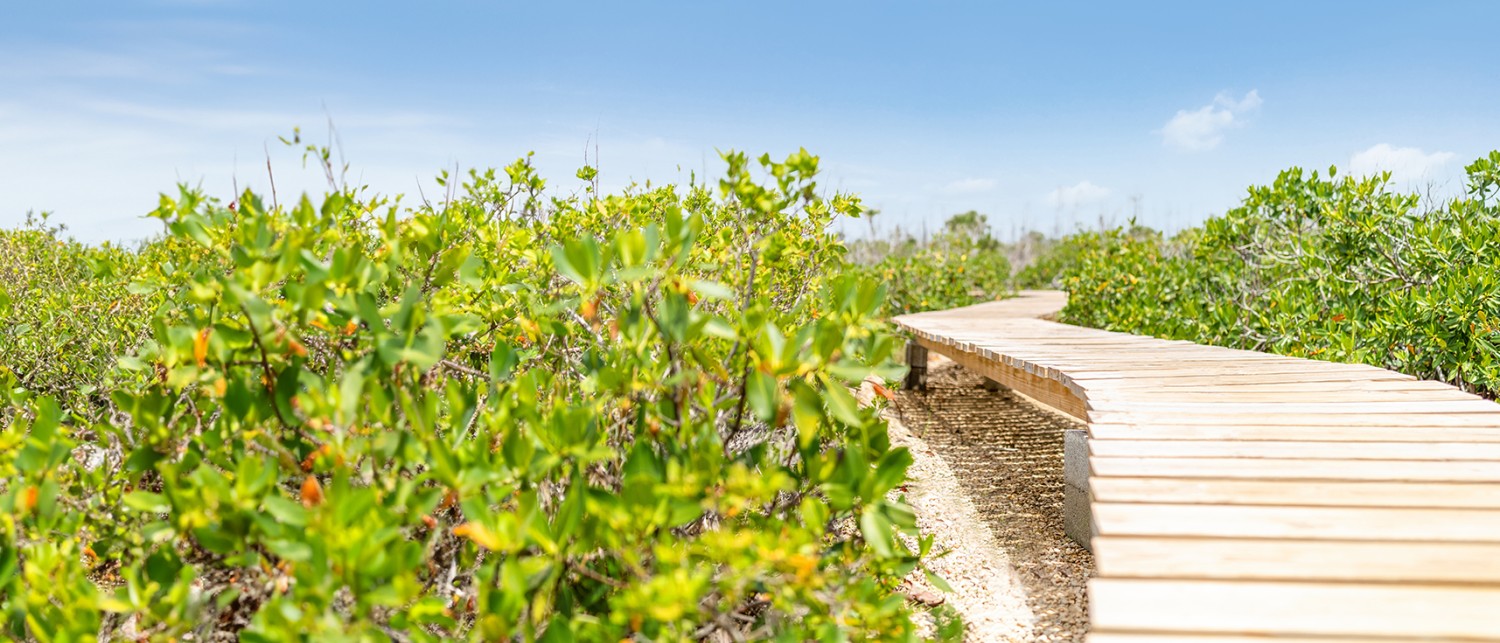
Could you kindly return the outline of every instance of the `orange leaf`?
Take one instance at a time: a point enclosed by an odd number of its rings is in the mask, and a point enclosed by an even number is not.
[[[300,465],[304,472],[311,472],[318,457],[332,452],[332,448],[330,444],[325,444],[308,454]],[[304,482],[304,498],[307,491],[307,482]],[[316,480],[310,477],[307,479],[316,484]]]
[[[304,506],[310,508],[322,503],[324,499],[323,491],[320,484],[315,476],[307,476],[304,481],[301,488],[301,501]]]
[[[212,328],[203,328],[195,337],[193,349],[194,353],[194,359],[199,367],[205,367],[208,350],[208,341]]]
[[[34,510],[39,501],[39,489],[34,486],[30,486],[25,489],[22,501],[23,509],[28,512]]]
[[[471,522],[467,522],[454,528],[452,532],[455,536],[467,538],[480,546],[492,551],[497,551],[502,548],[502,544],[498,536],[482,524]]]
[[[798,580],[803,581],[807,580],[817,568],[818,564],[818,560],[810,556],[798,553],[792,556],[787,560],[793,569]]]
[[[872,386],[875,393],[888,400],[893,402],[896,400],[894,393],[880,383],[876,382],[872,382]]]
[[[1331,321],[1336,322],[1341,322],[1345,320],[1345,315],[1341,313],[1332,316]]]
[[[304,345],[294,339],[287,340],[291,351],[299,357],[307,357],[308,352]]]

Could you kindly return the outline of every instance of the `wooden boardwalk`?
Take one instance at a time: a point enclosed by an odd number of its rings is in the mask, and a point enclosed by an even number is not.
[[[895,319],[918,343],[1013,389],[1088,423],[1096,579],[1089,584],[1092,643],[1275,641],[1500,641],[1500,405],[1447,386],[1368,366],[1321,362],[1076,327],[1038,319],[1058,311],[1067,299],[1063,293],[1031,290],[1013,299],[947,311],[908,315]]]

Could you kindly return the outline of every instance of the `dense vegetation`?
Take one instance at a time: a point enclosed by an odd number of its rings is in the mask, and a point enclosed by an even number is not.
[[[949,309],[1003,298],[1009,294],[1011,282],[1010,265],[1004,248],[992,235],[985,215],[971,211],[950,217],[938,233],[929,238],[919,239],[899,230],[885,238],[861,239],[850,243],[850,271],[886,285],[890,309],[892,315],[924,311]]]
[[[227,203],[184,188],[153,213],[170,232],[137,248],[76,244],[41,216],[0,234],[0,529],[0,622],[8,638],[38,640],[468,640],[911,639],[916,633],[896,585],[930,552],[897,494],[911,455],[890,447],[878,409],[857,404],[848,387],[900,375],[885,316],[997,300],[1015,287],[1062,287],[1072,292],[1063,320],[1103,328],[1391,368],[1497,396],[1500,379],[1500,151],[1469,165],[1466,197],[1435,204],[1391,189],[1388,180],[1289,170],[1224,215],[1171,237],[1138,225],[999,244],[978,212],[954,215],[937,234],[844,242],[827,231],[835,219],[865,212],[857,198],[815,190],[816,158],[800,151],[779,163],[730,153],[720,182],[599,193],[593,168],[580,169],[577,194],[555,198],[525,158],[502,171],[443,177],[447,198],[411,207],[334,182],[319,202],[269,203],[248,191]]]
[[[136,280],[146,276],[145,266],[159,266],[158,279],[171,280],[175,271],[171,260],[184,256],[181,244],[169,239],[150,244],[137,251],[109,244],[91,247],[63,237],[63,227],[50,225],[44,216],[29,216],[21,228],[0,231],[0,377],[15,377],[15,384],[33,393],[55,396],[65,408],[93,421],[108,399],[108,386],[115,361],[137,345],[162,297],[157,289]]]
[[[1280,174],[1271,185],[1252,187],[1240,206],[1169,239],[1141,227],[1077,233],[1058,245],[1050,278],[1044,272],[1035,278],[1065,287],[1072,295],[1062,318],[1083,325],[1319,359],[1365,363],[1453,384],[1492,397],[1500,395],[1500,175],[1500,151],[1467,165],[1466,196],[1440,203],[1427,203],[1418,195],[1392,190],[1388,175],[1364,178],[1341,176],[1331,167],[1326,175],[1294,168]]]
[[[731,153],[718,186],[657,187],[600,195],[589,167],[576,197],[550,197],[529,162],[444,180],[450,197],[411,208],[337,184],[322,199],[279,204],[247,192],[226,203],[184,188],[153,213],[171,233],[136,250],[73,244],[41,220],[0,236],[0,325],[7,426],[0,441],[0,623],[7,638],[40,640],[472,640],[910,639],[914,628],[895,583],[918,566],[930,542],[897,537],[914,533],[913,515],[891,492],[903,481],[911,455],[890,445],[878,409],[858,406],[848,386],[899,375],[878,283],[844,275],[844,246],[826,230],[835,217],[859,215],[859,200],[815,191],[816,158],[801,152],[779,163]]]

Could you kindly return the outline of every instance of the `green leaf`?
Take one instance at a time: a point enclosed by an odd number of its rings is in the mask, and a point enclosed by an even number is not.
[[[292,540],[279,539],[265,542],[267,549],[280,558],[294,562],[309,562],[313,556],[313,548],[306,543]]]
[[[688,281],[689,288],[705,299],[716,300],[734,300],[736,297],[735,293],[729,288],[719,283],[711,281],[693,279]]]
[[[907,447],[897,447],[884,454],[877,463],[876,470],[872,478],[871,497],[879,497],[900,484],[905,480],[907,470],[914,461]]]
[[[133,491],[123,496],[123,501],[126,506],[141,512],[152,513],[165,513],[171,511],[171,505],[164,496],[156,493],[141,491]]]
[[[824,376],[820,376],[824,385],[824,399],[831,414],[840,421],[851,426],[862,426],[865,420],[860,414],[857,401],[844,386]]]
[[[751,408],[762,421],[771,422],[776,416],[779,405],[779,393],[776,378],[757,370],[750,372],[747,382],[747,395]]]
[[[579,239],[567,241],[562,246],[553,246],[552,253],[554,263],[560,273],[574,282],[587,288],[597,287],[599,281],[602,260],[598,243],[592,236],[585,236]]]
[[[864,540],[880,557],[889,557],[893,556],[892,542],[894,538],[894,533],[889,522],[876,506],[867,506],[861,514],[859,523]]]
[[[515,370],[520,361],[520,356],[512,346],[505,342],[496,342],[494,349],[491,354],[489,368],[491,378],[497,383],[509,381],[513,377]]]
[[[946,593],[954,593],[954,590],[948,582],[940,576],[923,567],[923,572],[928,581],[936,588]]]
[[[265,498],[264,505],[267,512],[278,521],[291,526],[300,528],[306,525],[309,517],[309,512],[300,504],[284,497],[272,495]]]

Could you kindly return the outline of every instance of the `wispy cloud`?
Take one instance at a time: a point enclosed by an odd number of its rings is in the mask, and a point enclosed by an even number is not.
[[[940,188],[940,192],[951,195],[972,194],[985,192],[995,189],[997,181],[991,178],[965,178],[951,181]]]
[[[1352,156],[1349,163],[1349,173],[1359,176],[1368,176],[1384,171],[1390,172],[1392,181],[1396,183],[1413,183],[1432,179],[1455,155],[1450,152],[1437,152],[1427,153],[1416,147],[1396,147],[1382,142]]]
[[[85,101],[81,106],[88,111],[100,115],[145,121],[153,121],[180,127],[232,130],[256,130],[271,134],[296,125],[310,126],[323,123],[330,116],[307,112],[211,108],[188,108],[168,107],[113,100]],[[341,128],[419,128],[464,125],[463,120],[434,113],[402,111],[384,111],[331,115],[334,125]]]
[[[73,232],[86,241],[138,239],[161,230],[159,225],[137,218],[153,208],[157,191],[169,191],[179,181],[202,186],[212,195],[231,198],[237,190],[249,188],[268,194],[267,156],[274,162],[276,185],[283,199],[301,192],[320,192],[327,188],[315,167],[303,168],[299,149],[280,146],[274,137],[302,124],[308,141],[326,142],[326,115],[313,106],[306,110],[248,110],[205,107],[174,107],[99,99],[32,104],[16,101],[0,102],[0,175],[24,189],[0,191],[0,227],[15,225],[28,210],[55,210],[60,221],[73,223]],[[334,110],[333,121],[350,147],[341,149],[353,165],[349,180],[386,194],[411,193],[442,167],[501,164],[514,158],[495,158],[496,137],[478,141],[460,119],[414,112]],[[506,154],[520,155],[528,149],[522,143]]]
[[[1180,110],[1157,132],[1162,136],[1164,145],[1185,151],[1203,151],[1213,149],[1221,143],[1227,130],[1243,126],[1247,115],[1258,110],[1263,101],[1256,90],[1251,90],[1243,98],[1236,100],[1226,93],[1221,93],[1209,104],[1195,110]]]
[[[1086,180],[1071,186],[1057,188],[1046,196],[1044,200],[1050,207],[1069,208],[1099,202],[1110,196],[1112,192],[1107,188],[1096,185]]]
[[[235,78],[273,75],[267,66],[246,62],[231,51],[210,46],[195,46],[179,43],[101,47],[56,46],[49,45],[0,45],[0,79],[23,83],[20,89],[51,86],[70,81],[94,82],[107,81],[179,85],[194,82],[209,81],[224,77]]]

